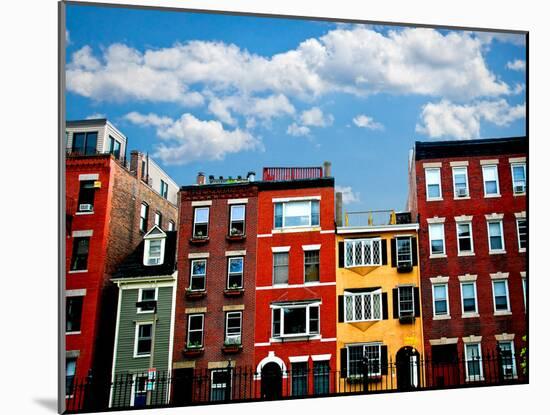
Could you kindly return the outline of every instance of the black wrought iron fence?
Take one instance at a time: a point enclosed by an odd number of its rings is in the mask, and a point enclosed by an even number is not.
[[[494,352],[489,352],[482,355],[464,359],[449,359],[442,361],[421,359],[417,356],[408,356],[407,360],[391,361],[382,366],[380,362],[364,360],[353,364],[347,363],[343,370],[333,370],[327,365],[314,365],[313,368],[302,365],[298,368],[283,371],[275,367],[265,367],[260,373],[251,368],[233,367],[200,370],[190,368],[152,373],[148,371],[117,374],[111,382],[98,383],[91,377],[72,382],[67,389],[67,412],[82,412],[112,409],[182,406],[217,403],[284,399],[404,391],[426,390],[527,383],[527,378],[520,366],[519,356]],[[109,402],[97,402],[92,398],[104,394],[109,396]]]

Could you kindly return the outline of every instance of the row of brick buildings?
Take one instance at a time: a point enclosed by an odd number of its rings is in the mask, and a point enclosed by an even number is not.
[[[406,212],[343,212],[341,194],[336,193],[329,163],[317,168],[264,168],[260,179],[251,171],[244,177],[217,178],[199,173],[194,184],[179,187],[179,202],[168,200],[173,182],[165,175],[158,190],[142,171],[155,162],[136,152],[127,164],[118,160],[125,151],[125,141],[118,155],[80,154],[70,140],[73,127],[88,129],[78,122],[68,124],[67,195],[67,253],[67,278],[67,314],[73,316],[71,297],[85,293],[78,332],[67,334],[67,376],[82,377],[91,370],[95,379],[94,402],[100,408],[204,402],[217,400],[319,395],[343,392],[450,385],[482,382],[488,377],[485,350],[499,351],[498,369],[500,379],[524,379],[518,363],[526,328],[526,157],[526,138],[416,143],[409,160],[409,194]],[[70,211],[70,199],[88,202],[88,179],[94,191],[93,216]],[[75,278],[73,246],[81,264],[85,251],[89,266]],[[74,378],[68,378],[67,397],[74,397]],[[422,361],[437,364],[428,375],[423,369]],[[89,237],[86,250],[76,239]],[[446,363],[457,362],[449,375]]]

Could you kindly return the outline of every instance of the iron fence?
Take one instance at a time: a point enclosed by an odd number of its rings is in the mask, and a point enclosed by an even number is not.
[[[314,364],[310,367],[305,363],[284,371],[277,366],[266,365],[260,373],[251,368],[231,367],[212,369],[196,369],[190,368],[161,372],[148,371],[117,374],[111,382],[97,382],[91,376],[80,380],[73,379],[67,387],[66,412],[84,412],[114,409],[125,409],[149,407],[168,407],[233,402],[253,401],[390,392],[442,389],[527,383],[527,377],[521,369],[519,356],[494,352],[488,352],[479,356],[466,359],[449,359],[442,361],[422,359],[418,356],[408,356],[406,361],[402,360],[396,362],[389,360],[386,364],[365,360],[352,364],[348,362],[343,370],[332,370],[327,364]],[[109,396],[109,402],[97,402],[93,396]]]

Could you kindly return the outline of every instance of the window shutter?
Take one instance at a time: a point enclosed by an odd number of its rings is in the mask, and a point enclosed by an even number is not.
[[[340,349],[340,377],[343,378],[347,378],[347,347],[346,349],[345,347]]]
[[[344,322],[344,297],[343,295],[339,295],[338,298],[338,322]]]
[[[399,318],[398,299],[398,288],[394,288],[392,291],[393,309],[393,318],[395,319]]]
[[[387,243],[386,239],[381,239],[382,257],[382,265],[387,265]]]
[[[411,238],[412,250],[412,258],[413,266],[417,266],[418,264],[417,242],[417,239],[418,238],[415,237]]]
[[[418,287],[414,287],[414,313],[415,317],[420,317],[420,302],[419,289]]]
[[[382,293],[382,303],[383,319],[388,319],[388,304],[387,293]]]
[[[388,357],[387,346],[385,345],[381,345],[380,355],[381,373],[383,375],[387,375],[388,373]]]
[[[391,265],[392,267],[396,267],[397,265],[397,261],[396,257],[397,253],[396,246],[396,240],[397,239],[393,238],[391,240]]]
[[[345,264],[344,260],[345,250],[344,242],[343,241],[339,241],[341,242],[338,242],[338,267],[340,268],[344,268]]]

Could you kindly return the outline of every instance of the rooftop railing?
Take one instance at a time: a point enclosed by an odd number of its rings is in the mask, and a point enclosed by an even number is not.
[[[323,177],[323,167],[265,167],[263,170],[263,181],[283,181],[307,179],[315,179]]]
[[[94,148],[66,148],[65,154],[66,153],[66,158],[88,157],[104,155],[108,155],[110,154],[114,156],[115,160],[125,168],[129,169],[129,163],[127,159],[123,156],[119,154],[112,152],[108,151],[102,152]]]
[[[397,212],[394,210],[371,210],[367,211],[359,211],[345,212],[344,217],[344,226],[357,227],[381,226],[403,224],[408,224],[412,223],[412,220],[410,212]]]

